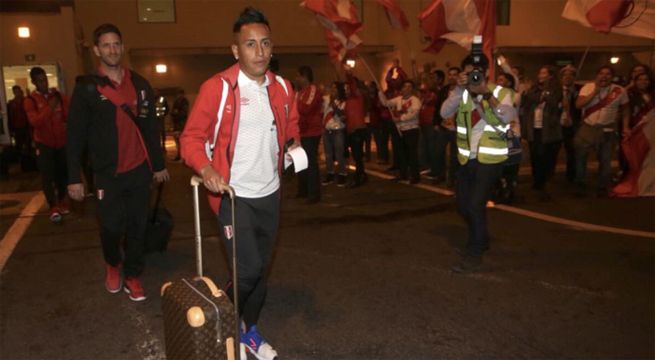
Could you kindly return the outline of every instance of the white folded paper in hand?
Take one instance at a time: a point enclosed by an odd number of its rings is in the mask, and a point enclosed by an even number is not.
[[[284,164],[285,169],[289,167],[293,162],[295,171],[297,173],[308,168],[308,161],[307,154],[301,146],[299,146],[285,153]]]

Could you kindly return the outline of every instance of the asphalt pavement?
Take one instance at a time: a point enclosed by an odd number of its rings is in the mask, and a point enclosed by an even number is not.
[[[422,188],[396,183],[371,175],[367,184],[355,190],[324,186],[321,203],[310,205],[295,197],[296,178],[291,174],[284,177],[280,234],[270,274],[269,296],[260,321],[260,330],[284,359],[548,359],[578,358],[593,359],[655,359],[655,234],[655,199],[575,198],[560,173],[551,184],[552,201],[542,203],[530,190],[528,177],[522,177],[520,201],[512,207],[554,217],[546,220],[499,209],[489,209],[491,249],[480,272],[470,275],[454,275],[448,268],[457,260],[456,249],[464,244],[468,232],[456,211],[453,197],[430,191],[432,185],[425,181]],[[40,195],[38,175],[13,172],[10,179],[0,181],[0,230],[6,234],[16,223],[23,223],[26,229],[4,266],[0,278],[0,359],[165,359],[160,287],[167,280],[193,275],[195,269],[190,170],[177,162],[168,162],[174,179],[165,188],[163,204],[174,214],[175,226],[167,253],[147,255],[143,280],[149,299],[142,303],[131,302],[124,293],[110,294],[104,289],[104,270],[92,197],[75,207],[60,225],[51,224],[43,207],[35,215],[24,213],[28,203]],[[215,220],[203,200],[204,272],[220,285],[228,281],[227,263]],[[592,229],[583,224],[641,231],[644,237]],[[584,225],[562,224],[555,219],[570,219]],[[369,168],[382,172],[382,167],[369,162]]]

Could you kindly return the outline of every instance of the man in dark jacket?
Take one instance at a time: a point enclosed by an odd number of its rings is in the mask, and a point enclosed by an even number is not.
[[[159,123],[156,118],[154,92],[144,78],[121,65],[123,46],[121,34],[118,28],[111,24],[102,24],[94,32],[94,51],[101,61],[97,73],[79,78],[71,101],[67,132],[69,141],[68,151],[69,175],[68,193],[73,200],[81,201],[84,197],[84,188],[80,176],[82,155],[87,145],[92,161],[96,179],[98,216],[100,223],[100,234],[106,266],[105,288],[113,294],[123,289],[134,302],[147,299],[138,277],[143,267],[144,240],[146,228],[151,180],[159,182],[167,181],[169,176],[164,163],[163,153],[159,139]],[[122,242],[125,249],[119,249]],[[124,276],[124,288],[121,270]]]
[[[556,159],[562,139],[561,114],[562,90],[556,78],[556,70],[551,66],[542,66],[537,76],[537,83],[528,90],[521,100],[521,134],[529,143],[533,180],[533,187],[539,194],[541,200],[547,200],[551,198],[546,191],[546,182],[553,173],[556,165]]]
[[[580,90],[580,86],[576,85],[575,81],[577,74],[576,68],[570,65],[563,67],[559,72],[562,89],[562,111],[561,120],[563,143],[566,154],[566,177],[569,182],[574,182],[575,178],[575,168],[576,166],[574,140],[575,134],[580,125],[581,117],[581,111],[575,107],[575,102]]]

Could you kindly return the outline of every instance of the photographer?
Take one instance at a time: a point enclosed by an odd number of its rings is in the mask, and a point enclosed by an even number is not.
[[[469,273],[477,270],[482,265],[482,255],[489,247],[486,217],[486,204],[493,186],[498,180],[501,174],[504,162],[508,156],[506,133],[509,128],[509,123],[517,114],[512,105],[511,96],[506,96],[510,89],[499,87],[495,88],[486,82],[486,74],[489,63],[481,51],[481,40],[474,40],[472,53],[463,60],[461,65],[462,71],[458,79],[458,85],[447,100],[442,105],[440,113],[443,119],[456,115],[458,160],[461,165],[457,179],[456,196],[458,210],[466,222],[469,232],[468,241],[462,253],[462,259],[450,269],[458,273]]]

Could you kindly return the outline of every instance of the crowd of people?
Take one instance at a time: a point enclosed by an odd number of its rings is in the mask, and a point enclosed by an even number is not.
[[[594,151],[600,173],[594,191],[597,196],[635,196],[639,193],[635,184],[646,154],[640,154],[636,160],[629,161],[624,154],[626,147],[630,148],[631,130],[639,125],[639,129],[654,116],[655,95],[652,69],[642,64],[635,65],[627,78],[620,77],[609,64],[598,69],[594,81],[582,85],[577,76],[577,69],[570,65],[559,68],[549,65],[542,66],[535,75],[534,81],[524,76],[522,68],[504,65],[504,69],[496,74],[494,84],[503,89],[508,102],[516,109],[517,116],[509,122],[509,130],[504,135],[508,140],[510,157],[504,163],[502,175],[493,192],[494,201],[514,202],[522,154],[526,155],[532,171],[531,185],[538,199],[545,201],[552,199],[548,186],[559,159],[564,157],[565,179],[573,185],[570,192],[583,198],[589,194],[587,172],[589,152]],[[364,162],[372,161],[371,138],[375,144],[377,164],[389,166],[385,169],[394,175],[394,180],[415,184],[422,178],[455,189],[458,171],[457,130],[454,117],[442,117],[441,110],[443,104],[456,89],[461,67],[450,67],[446,71],[430,68],[411,78],[396,59],[385,77],[385,87],[381,92],[376,81],[364,82],[352,75],[352,69],[344,66],[344,81],[336,81],[328,86],[314,85],[310,66],[300,67],[298,79],[301,136],[318,144],[322,134],[327,171],[321,184],[328,185],[334,182],[341,187],[356,187],[365,183]],[[302,172],[297,197],[307,197],[310,204],[320,199],[316,145],[310,151],[310,183]],[[348,179],[346,162],[351,154],[357,171]],[[612,172],[611,159],[619,159],[619,172]],[[615,187],[629,178],[632,183]]]

